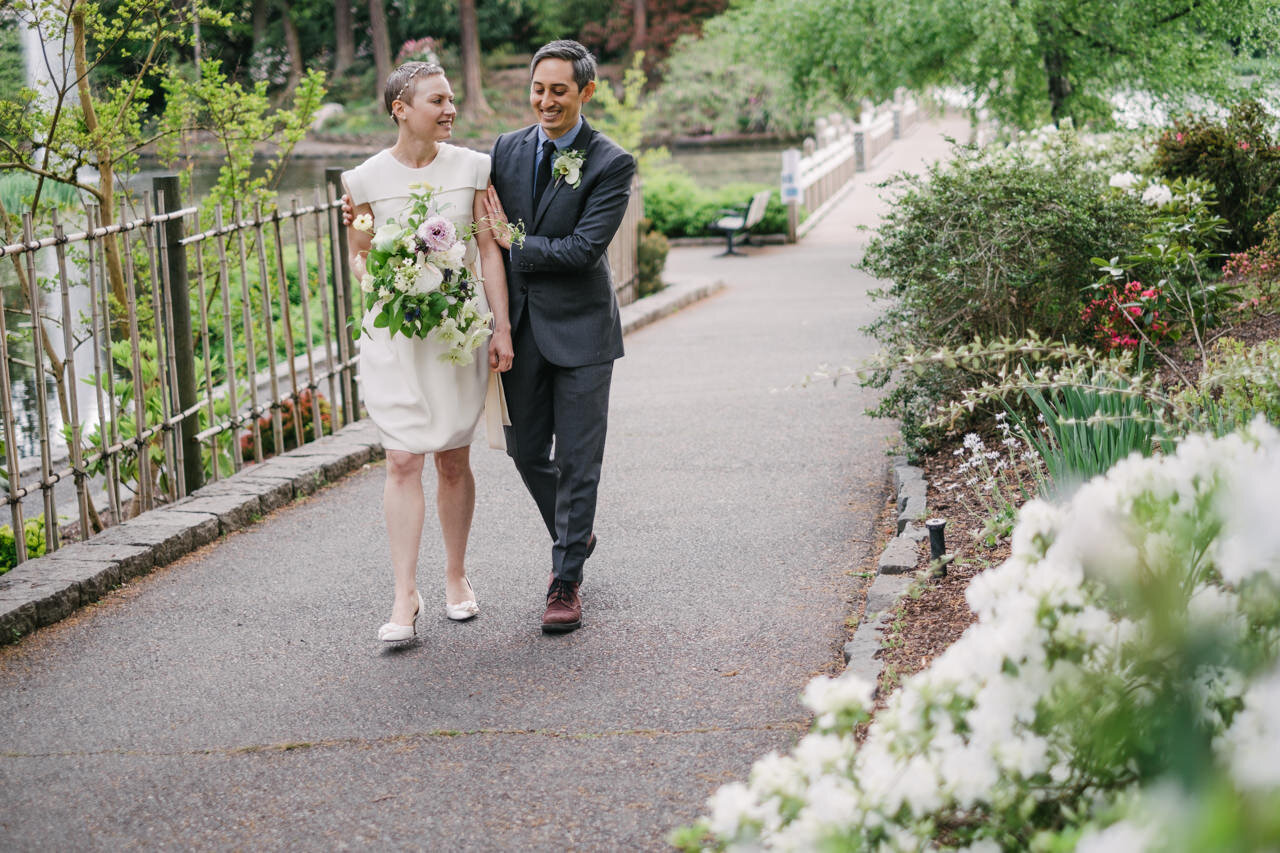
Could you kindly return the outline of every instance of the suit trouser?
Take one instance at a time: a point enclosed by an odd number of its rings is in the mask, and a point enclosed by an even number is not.
[[[555,578],[581,583],[588,542],[592,533],[605,442],[612,361],[578,367],[560,367],[546,360],[535,343],[527,311],[513,334],[514,358],[511,370],[504,375],[504,386],[511,423],[506,429],[507,450],[539,510],[553,542],[551,559]]]

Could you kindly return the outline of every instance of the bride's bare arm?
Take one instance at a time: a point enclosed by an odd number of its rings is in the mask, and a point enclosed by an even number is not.
[[[366,232],[355,229],[351,224],[355,217],[364,214],[372,215],[371,204],[365,203],[355,207],[350,218],[346,217],[344,212],[344,223],[347,229],[348,247],[349,253],[348,258],[354,282],[359,282],[363,277],[366,271],[365,264],[365,258],[372,245],[372,235]]]
[[[482,227],[477,229],[476,237],[478,245],[484,290],[489,307],[494,317],[494,326],[489,348],[490,368],[503,372],[510,369],[513,358],[512,333],[509,316],[508,295],[502,251],[491,228]],[[485,202],[486,193],[476,192],[473,204],[473,219],[482,224],[487,214]]]

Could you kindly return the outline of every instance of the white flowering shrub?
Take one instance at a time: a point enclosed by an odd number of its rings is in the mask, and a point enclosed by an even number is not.
[[[1037,500],[1024,505],[1014,529],[1010,559],[973,580],[966,595],[978,618],[954,645],[889,697],[857,742],[854,728],[871,717],[873,688],[848,674],[812,681],[803,697],[816,716],[813,729],[788,756],[772,754],[757,762],[747,782],[725,785],[709,800],[709,816],[672,837],[687,850],[1079,850],[1096,851],[1274,849],[1280,842],[1280,528],[1273,516],[1280,499],[1280,431],[1259,419],[1248,430],[1221,438],[1191,436],[1168,457],[1131,457],[1081,487],[1061,506]]]

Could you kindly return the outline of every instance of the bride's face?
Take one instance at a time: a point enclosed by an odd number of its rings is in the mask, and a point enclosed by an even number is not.
[[[394,104],[400,128],[414,137],[438,141],[450,138],[453,124],[457,112],[454,103],[454,94],[446,77],[441,73],[414,80],[415,86],[409,102],[398,101]]]

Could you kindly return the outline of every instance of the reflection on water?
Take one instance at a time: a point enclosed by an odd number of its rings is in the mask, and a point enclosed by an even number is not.
[[[42,382],[37,378],[34,368],[34,349],[30,317],[25,313],[27,304],[20,290],[17,277],[10,262],[0,265],[0,294],[6,314],[6,328],[9,334],[8,346],[10,383],[15,435],[5,437],[6,441],[14,441],[22,460],[38,457],[41,434],[39,419],[39,393],[45,398],[51,423],[51,450],[57,456],[66,449],[61,438],[61,420],[57,400],[56,385],[52,377],[46,374]]]
[[[749,182],[776,185],[780,183],[782,153],[784,146],[771,144],[767,146],[750,146],[707,149],[679,149],[672,152],[673,160],[687,170],[701,184],[708,188],[716,189],[732,183]]]
[[[781,153],[785,146],[771,143],[767,145],[723,147],[711,149],[677,149],[672,151],[672,160],[685,168],[700,183],[709,188],[717,188],[735,182],[753,182],[773,185],[780,181]],[[313,187],[323,187],[326,167],[350,168],[365,160],[366,156],[291,159],[281,176],[278,191],[286,199],[297,195],[301,203],[310,203],[313,198]],[[194,169],[192,179],[195,198],[203,197],[216,180],[221,161],[205,160]],[[152,178],[169,172],[156,165],[150,165],[130,178],[127,185],[136,193],[150,188]],[[252,169],[255,177],[265,173],[265,163],[257,162]]]
[[[277,190],[287,207],[287,200],[296,196],[303,205],[314,201],[314,188],[324,186],[326,168],[333,167],[348,169],[362,162],[367,157],[296,158],[289,161],[281,175]],[[192,172],[192,187],[195,198],[204,198],[215,183],[222,164],[221,160],[200,160]],[[174,172],[152,161],[143,161],[144,168],[121,182],[138,196],[151,189],[153,178]],[[265,174],[266,164],[256,160],[251,170],[252,177],[259,177]]]

